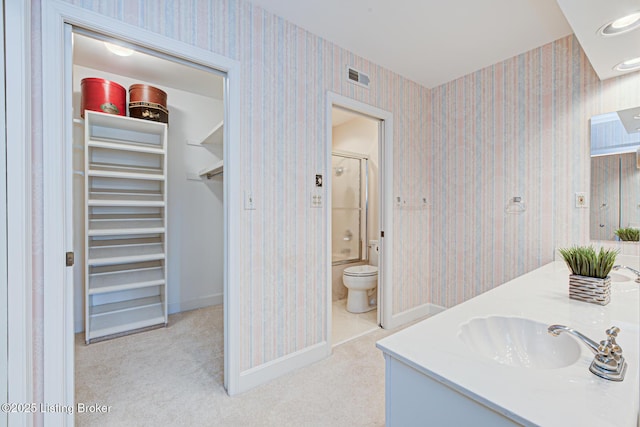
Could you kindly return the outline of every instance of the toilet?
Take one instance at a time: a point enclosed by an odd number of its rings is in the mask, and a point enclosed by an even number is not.
[[[371,240],[368,245],[369,257],[369,265],[361,265],[346,268],[343,273],[343,280],[344,286],[348,289],[347,300],[347,311],[354,313],[362,313],[370,311],[376,308],[377,304],[378,266],[378,260],[379,246],[377,240]]]

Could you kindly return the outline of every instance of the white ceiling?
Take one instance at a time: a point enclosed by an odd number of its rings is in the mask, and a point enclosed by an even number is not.
[[[256,4],[319,36],[422,85],[431,88],[571,34],[571,29],[555,0],[459,0],[455,1],[437,0],[334,0],[312,1],[288,0],[250,0]]]
[[[640,54],[640,29],[625,43],[621,45],[622,35],[607,41],[594,39],[595,32],[610,17],[615,18],[640,9],[640,0],[393,0],[325,0],[321,1],[279,0],[249,0],[253,3],[333,43],[422,85],[431,88],[551,42],[575,32],[582,46],[598,74],[602,79],[622,74],[611,70],[618,62]],[[613,65],[611,57],[619,58]]]
[[[106,72],[125,76],[161,86],[168,87],[222,100],[223,96],[223,77],[219,73],[193,67],[145,53],[141,51],[136,51],[130,56],[125,57],[116,55],[110,52],[102,41],[74,32],[73,39],[73,64],[82,66]]]
[[[557,0],[562,10],[566,16],[595,71],[602,80],[624,74],[613,69],[620,62],[640,56],[640,29],[613,36],[605,37],[598,34],[598,30],[604,25],[616,19],[640,10],[640,0]]]
[[[610,20],[640,9],[640,0],[393,0],[306,0],[249,0],[319,36],[428,88],[432,88],[566,36],[574,31],[599,77],[603,79],[623,74],[612,70],[619,62],[640,55],[640,30],[608,38],[597,36],[596,31]],[[211,97],[222,99],[222,78],[218,75],[137,51],[131,57],[119,57],[109,52],[101,41],[74,33],[74,63],[85,66]]]

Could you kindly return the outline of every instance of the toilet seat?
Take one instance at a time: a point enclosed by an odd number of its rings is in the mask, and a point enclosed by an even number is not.
[[[367,277],[376,276],[378,273],[378,267],[369,265],[361,265],[359,266],[355,266],[346,268],[343,273],[344,275],[354,277]]]

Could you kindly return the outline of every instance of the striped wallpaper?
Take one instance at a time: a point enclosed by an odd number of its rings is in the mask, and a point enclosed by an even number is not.
[[[397,312],[406,309],[418,300],[450,307],[552,260],[554,247],[588,241],[589,232],[588,209],[574,208],[574,192],[589,192],[589,118],[596,114],[640,105],[640,77],[638,73],[603,82],[599,81],[576,39],[569,36],[433,89],[431,93],[430,136],[425,148],[429,152],[425,181],[429,182],[433,203],[432,218],[427,229],[430,277],[425,281],[413,275],[403,282],[407,285],[395,288]],[[514,196],[521,196],[527,208],[523,214],[505,214],[506,203]],[[431,290],[425,296],[425,286]]]
[[[614,232],[620,227],[620,208],[621,204],[620,195],[620,179],[621,165],[620,154],[594,157],[591,160],[590,213],[590,238],[597,240],[615,240],[615,236]]]
[[[588,241],[588,212],[571,207],[574,191],[589,191],[588,118],[598,113],[640,105],[640,77],[636,74],[600,83],[574,37],[568,37],[430,90],[414,83],[241,0],[131,0],[125,1],[67,0],[73,4],[242,62],[241,131],[242,189],[251,189],[257,202],[256,211],[242,211],[240,244],[242,252],[240,334],[241,372],[326,340],[325,319],[328,276],[325,242],[327,228],[324,209],[309,209],[308,196],[314,174],[326,171],[325,103],[327,90],[394,112],[394,193],[411,201],[426,197],[430,204],[427,210],[396,210],[393,231],[398,243],[394,255],[394,314],[428,302],[450,307],[551,260],[556,245]],[[345,82],[344,74],[347,64],[369,74],[373,85],[368,90]],[[528,208],[522,215],[508,215],[503,211],[509,198],[521,195]]]

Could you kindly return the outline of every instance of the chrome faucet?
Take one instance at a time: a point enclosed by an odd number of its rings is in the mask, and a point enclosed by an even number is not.
[[[548,327],[548,332],[554,336],[559,336],[561,332],[566,332],[574,336],[584,343],[595,355],[589,369],[593,374],[607,380],[616,381],[622,381],[626,372],[627,365],[626,361],[622,355],[622,349],[616,342],[616,338],[620,330],[618,327],[614,326],[606,330],[607,339],[600,341],[599,345],[589,338],[577,331],[569,327],[562,325],[552,325]]]
[[[548,327],[548,331],[551,335],[555,336],[559,336],[560,332],[566,332],[580,339],[583,343],[587,345],[594,354],[598,354],[598,344],[594,341],[587,337],[581,333],[567,326],[561,325],[552,325]]]
[[[640,271],[630,267],[622,265],[614,265],[611,270],[615,270],[626,269],[632,272],[636,275],[636,279],[635,282],[640,283]]]

